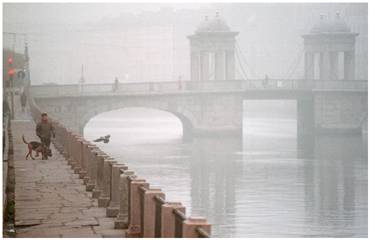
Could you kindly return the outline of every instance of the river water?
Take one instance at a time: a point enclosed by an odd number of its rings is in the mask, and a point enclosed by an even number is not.
[[[243,127],[244,131],[243,138],[200,138],[187,143],[182,141],[181,123],[168,113],[151,110],[127,109],[102,114],[92,119],[85,128],[85,137],[90,140],[110,133],[111,141],[107,144],[97,144],[100,148],[121,162],[125,163],[141,177],[145,178],[151,185],[161,187],[170,201],[181,201],[186,207],[187,215],[205,216],[212,225],[212,236],[217,237],[367,237],[367,188],[367,139],[357,136],[320,136],[315,138],[313,157],[302,157],[297,149],[296,122],[294,114],[275,115],[246,114]]]

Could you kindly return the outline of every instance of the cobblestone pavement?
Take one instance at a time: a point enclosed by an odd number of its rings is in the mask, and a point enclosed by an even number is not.
[[[114,218],[109,218],[105,217],[106,208],[97,208],[97,199],[92,199],[91,193],[85,191],[85,187],[82,182],[69,166],[61,154],[52,146],[53,156],[46,160],[41,160],[41,156],[33,160],[25,160],[25,156],[27,152],[27,147],[22,140],[22,134],[28,142],[34,140],[39,141],[35,135],[35,123],[25,118],[22,119],[18,118],[12,121],[12,128],[14,147],[15,185],[15,224],[17,237],[124,237],[124,230],[118,230],[114,229]]]

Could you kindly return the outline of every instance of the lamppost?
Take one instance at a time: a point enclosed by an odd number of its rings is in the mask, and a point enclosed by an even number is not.
[[[83,92],[83,85],[85,81],[84,76],[84,70],[83,65],[82,63],[81,70],[81,75],[79,83],[80,83],[80,93],[82,96]]]

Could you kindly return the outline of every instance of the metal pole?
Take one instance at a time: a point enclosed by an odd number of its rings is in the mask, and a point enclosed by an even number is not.
[[[14,80],[13,75],[10,79],[11,96],[11,119],[14,120],[14,88],[13,90],[14,85],[13,82]],[[14,32],[13,36],[14,38],[12,48],[13,55],[13,59],[14,61],[15,53],[15,45],[16,39],[16,35]]]

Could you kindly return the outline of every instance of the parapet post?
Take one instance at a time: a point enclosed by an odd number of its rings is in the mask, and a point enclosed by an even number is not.
[[[119,208],[120,192],[119,190],[120,186],[120,180],[121,170],[126,170],[129,168],[124,164],[115,164],[112,166],[111,187],[111,193],[109,205],[106,210],[106,216],[109,217],[115,217],[117,216],[119,212]]]
[[[136,178],[135,174],[133,171],[127,170],[125,171],[121,171],[120,178],[119,193],[120,191],[119,206],[119,213],[115,221],[114,228],[117,229],[124,229],[128,228],[128,224],[129,224],[128,220],[129,210],[129,192],[130,186],[129,177],[133,179]]]
[[[175,228],[176,216],[174,212],[174,210],[181,212],[185,217],[186,209],[180,202],[167,202],[162,205],[161,210],[161,219],[160,236],[157,237],[173,238],[175,237],[175,233],[176,229]]]
[[[77,139],[78,135],[72,132],[70,142],[70,151],[71,149],[70,156],[70,162],[69,162],[72,167],[73,171],[74,169],[74,172],[77,164],[77,144],[78,146]]]
[[[103,172],[104,170],[103,177],[103,186],[102,193],[99,197],[98,200],[98,207],[107,207],[109,203],[111,195],[111,182],[112,168],[113,164],[114,164],[118,163],[112,158],[107,158],[109,159],[105,159],[103,167]]]
[[[175,228],[175,238],[181,238],[183,235],[183,223],[186,219],[186,217],[185,212],[183,212],[178,209],[173,209],[173,212],[175,220],[174,222]]]
[[[156,224],[156,213],[159,214],[156,210],[156,202],[155,197],[158,197],[162,199],[165,199],[165,195],[161,190],[160,188],[152,188],[152,187],[148,189],[142,188],[141,187],[142,193],[142,199],[141,197],[142,204],[142,218],[141,223],[142,233],[142,237],[147,238],[154,238],[155,236]]]
[[[182,232],[182,236],[180,237],[187,238],[210,237],[209,236],[211,232],[211,226],[204,217],[190,217],[183,222]]]
[[[83,140],[81,143],[81,169],[79,173],[80,178],[83,179],[84,179],[87,174],[88,150],[89,152],[88,146],[90,143],[84,139]]]
[[[63,155],[67,161],[68,165],[70,165],[71,157],[71,150],[72,142],[71,144],[72,138],[71,140],[72,136],[72,132],[71,132],[66,129],[65,137],[66,141],[66,145],[65,143],[64,148]]]
[[[87,155],[86,153],[87,161],[87,173],[85,177],[84,178],[84,183],[86,186],[86,191],[92,191],[95,185],[96,173],[96,154],[95,156],[96,151],[95,151],[97,147],[94,145],[91,144],[87,145]],[[95,172],[94,170],[95,168]]]
[[[93,191],[92,197],[95,198],[99,198],[103,188],[104,164],[104,159],[109,157],[109,156],[103,153],[98,153],[97,156],[97,173],[96,178],[95,187]]]
[[[142,207],[140,204],[140,195],[139,188],[141,187],[148,188],[150,184],[144,181],[146,180],[142,179],[132,178],[129,177],[130,188],[129,191],[129,225],[127,233],[128,238],[129,237],[140,237],[142,229],[141,228],[141,217]]]
[[[73,169],[74,169],[74,173],[79,174],[82,169],[81,166],[82,152],[82,148],[83,140],[80,136],[76,135],[75,138],[76,145],[75,143],[74,147],[75,151],[74,152],[74,165],[72,165]]]

